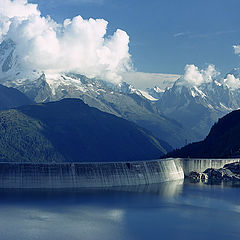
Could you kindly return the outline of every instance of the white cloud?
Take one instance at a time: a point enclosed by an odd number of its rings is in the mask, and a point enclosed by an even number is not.
[[[235,45],[233,46],[234,50],[234,53],[238,55],[240,54],[240,45]]]
[[[37,9],[37,5],[35,4],[30,4],[26,1],[28,0],[17,0],[13,1],[9,0],[1,0],[0,7],[0,11],[1,15],[5,16],[9,18],[18,17],[27,17],[31,15],[39,15],[40,13]]]
[[[7,34],[10,25],[14,18],[18,18],[23,20],[27,18],[31,15],[35,15],[39,17],[40,13],[37,9],[37,5],[33,4],[29,4],[28,5],[27,0],[18,0],[14,1],[6,0],[1,0],[0,3],[0,41],[3,36],[3,35]]]
[[[185,70],[185,72],[182,81],[179,82],[179,84],[185,84],[193,86],[198,86],[204,83],[207,83],[213,81],[213,78],[220,74],[217,72],[214,65],[209,65],[206,69],[198,70],[200,69],[196,66],[192,64],[190,65],[186,65]]]
[[[226,78],[224,80],[224,85],[225,85],[230,88],[230,89],[235,90],[239,88],[240,88],[240,80],[239,78],[235,78],[235,76],[231,74],[228,74]]]
[[[63,24],[56,23],[51,17],[42,17],[41,13],[38,9],[36,4],[30,4],[25,0],[1,0],[0,7],[0,31],[4,38],[11,38],[17,44],[16,51],[22,61],[23,66],[47,72],[75,72],[83,74],[89,77],[98,77],[112,81],[117,81],[121,80],[121,73],[131,68],[131,60],[129,52],[129,37],[125,31],[119,29],[111,36],[106,36],[108,22],[102,19],[92,19],[84,20],[81,16],[77,16],[72,19],[66,19]]]

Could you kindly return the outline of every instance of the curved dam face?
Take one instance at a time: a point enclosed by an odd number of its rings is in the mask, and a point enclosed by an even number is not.
[[[192,159],[172,158],[170,159],[155,160],[149,161],[100,163],[71,163],[45,164],[23,163],[0,163],[0,188],[94,188],[105,187],[128,186],[146,185],[150,184],[167,182],[170,181],[183,180],[184,176],[188,176],[190,172],[194,171],[198,172],[202,172],[209,168],[222,168],[225,164],[240,161],[240,159]]]
[[[184,179],[184,175],[181,159],[168,159],[166,160],[155,160],[151,161],[129,162],[105,163],[73,163],[51,164],[16,163],[0,163],[0,188],[61,188],[104,187],[125,186],[129,186],[158,183],[177,180]]]

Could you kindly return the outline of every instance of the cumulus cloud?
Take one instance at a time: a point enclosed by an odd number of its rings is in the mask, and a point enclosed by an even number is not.
[[[204,83],[207,83],[213,81],[213,78],[220,74],[217,72],[214,65],[210,65],[205,69],[198,70],[200,69],[196,66],[192,64],[190,65],[186,65],[185,70],[185,72],[181,82],[179,83],[181,84],[185,84],[193,86],[198,86]]]
[[[27,0],[1,0],[0,5],[0,27],[1,37],[5,39],[11,38],[16,44],[16,52],[22,62],[22,66],[42,71],[58,73],[61,72],[75,72],[83,74],[89,77],[97,77],[117,82],[121,80],[120,74],[127,70],[131,69],[131,57],[129,53],[129,37],[125,31],[119,29],[111,36],[107,36],[107,28],[108,22],[103,19],[84,19],[80,16],[77,16],[72,19],[67,19],[62,23],[55,22],[50,16],[46,17],[41,16],[41,12],[38,9],[37,5],[28,3]]]
[[[240,80],[239,78],[235,78],[235,76],[231,74],[228,74],[226,78],[224,80],[224,85],[225,85],[229,88],[233,90],[235,90],[240,88]]]
[[[240,45],[235,45],[233,46],[234,50],[234,53],[238,55],[240,55]]]
[[[1,40],[5,34],[6,35],[8,31],[12,21],[14,18],[18,18],[23,20],[28,18],[29,16],[33,15],[40,16],[40,12],[37,9],[37,5],[33,4],[28,4],[26,0],[18,0],[14,1],[8,0],[1,0],[0,5],[0,34]]]

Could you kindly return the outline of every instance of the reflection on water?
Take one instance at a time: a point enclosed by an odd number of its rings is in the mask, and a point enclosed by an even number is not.
[[[113,187],[105,188],[92,188],[86,189],[82,188],[76,189],[40,189],[0,189],[0,204],[7,201],[8,203],[15,202],[31,202],[46,201],[51,201],[56,202],[61,201],[72,201],[74,202],[80,200],[82,201],[85,198],[95,199],[94,197],[100,198],[105,197],[107,194],[112,196],[110,197],[119,196],[126,196],[128,200],[129,195],[125,193],[132,193],[144,195],[149,194],[154,194],[158,195],[162,197],[172,197],[177,194],[181,193],[182,187],[185,180],[178,180],[174,181],[165,183],[133,186]]]
[[[52,191],[46,190],[24,190],[14,191],[0,190],[0,239],[12,240],[21,239],[27,240],[44,239],[48,240],[103,239],[131,240],[136,239],[218,239],[239,239],[240,231],[240,188],[221,185],[194,184],[189,182],[175,182],[145,186],[83,190],[56,190]]]
[[[183,179],[181,180],[179,180],[165,183],[157,184],[144,185],[134,186],[118,187],[108,189],[111,191],[116,190],[114,191],[129,192],[148,193],[152,193],[165,197],[173,197],[173,196],[178,194],[181,192],[184,181]]]

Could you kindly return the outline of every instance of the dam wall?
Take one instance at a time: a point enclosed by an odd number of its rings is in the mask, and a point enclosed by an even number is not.
[[[205,170],[209,168],[213,168],[217,169],[221,168],[226,164],[232,163],[235,162],[240,162],[240,158],[228,159],[199,159],[183,158],[179,158],[179,161],[181,161],[183,170],[185,176],[189,176],[190,172],[194,171],[197,172],[204,172]]]
[[[0,188],[61,188],[104,187],[125,186],[129,186],[158,183],[183,179],[184,175],[182,167],[181,160],[177,159],[168,159],[166,160],[159,160],[132,162],[98,163],[75,163],[45,164],[23,163],[0,163]]]
[[[202,172],[209,168],[222,168],[225,164],[240,161],[240,159],[195,159],[173,158],[156,160],[146,161],[129,162],[83,163],[41,163],[37,164],[33,163],[0,163],[0,188],[85,188],[111,187],[122,186],[126,186],[147,185],[157,183],[161,183],[170,181],[183,180],[184,176],[188,176],[190,172],[194,171],[198,172]]]

